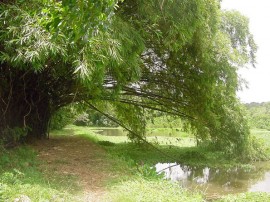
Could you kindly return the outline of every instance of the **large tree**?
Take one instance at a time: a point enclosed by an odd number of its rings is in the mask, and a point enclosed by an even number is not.
[[[220,147],[241,150],[248,136],[248,129],[235,94],[239,86],[237,69],[248,63],[254,64],[256,48],[248,28],[248,20],[237,12],[220,11],[219,0],[125,0],[120,2],[114,1],[78,1],[72,0],[54,1],[46,0],[24,1],[5,1],[0,4],[0,42],[0,63],[0,133],[2,138],[7,139],[19,129],[29,137],[46,137],[50,118],[60,108],[72,103],[80,103],[99,111],[112,118],[107,109],[112,109],[115,120],[131,130],[130,137],[138,140],[144,136],[145,120],[145,110],[157,110],[181,117],[194,131],[198,140],[210,140]]]

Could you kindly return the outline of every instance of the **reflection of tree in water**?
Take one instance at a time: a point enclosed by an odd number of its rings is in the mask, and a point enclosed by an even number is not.
[[[206,195],[215,193],[216,194],[224,194],[233,193],[246,192],[253,185],[258,183],[263,180],[266,172],[270,170],[269,167],[269,163],[264,163],[256,164],[256,167],[251,169],[239,168],[222,169],[203,167],[190,167],[177,165],[175,164],[157,164],[156,167],[157,171],[163,170],[164,168],[165,178],[173,180],[178,180],[182,186],[193,189],[204,189],[204,192],[206,192]],[[170,167],[167,170],[166,167]]]
[[[210,169],[209,182],[222,187],[227,188],[246,190],[247,191],[250,186],[262,180],[267,170],[266,167],[256,167],[252,169],[239,168],[225,169]],[[197,168],[197,172],[201,172],[202,168],[198,169]]]

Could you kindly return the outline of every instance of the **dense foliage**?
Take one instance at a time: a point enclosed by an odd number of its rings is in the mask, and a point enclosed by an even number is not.
[[[65,127],[66,125],[71,124],[73,123],[76,117],[77,116],[78,116],[77,112],[75,108],[71,106],[65,106],[56,111],[51,118],[49,124],[49,129],[52,130],[59,130]]]
[[[247,112],[249,124],[252,128],[263,129],[270,130],[270,102],[267,102],[263,103],[253,103],[245,104],[245,105]]]
[[[46,137],[49,122],[52,116],[58,109],[71,103],[79,103],[85,107],[95,109],[109,117],[116,117],[118,122],[131,130],[130,138],[140,140],[144,137],[146,121],[145,110],[157,110],[182,118],[194,131],[199,141],[210,140],[218,147],[241,151],[247,139],[249,132],[234,91],[239,87],[237,69],[248,63],[254,64],[256,48],[248,29],[248,20],[237,12],[221,11],[218,0],[153,0],[145,1],[139,0],[111,1],[61,1],[39,0],[22,1],[14,0],[0,3],[0,52],[0,99],[0,132],[8,128],[11,132],[15,126],[23,128],[27,131],[27,137]],[[1,137],[7,140],[9,136],[1,133]]]

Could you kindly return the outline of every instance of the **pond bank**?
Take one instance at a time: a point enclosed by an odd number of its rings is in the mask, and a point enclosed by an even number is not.
[[[205,199],[216,199],[228,194],[237,194],[241,193],[249,195],[249,196],[254,195],[258,196],[258,193],[249,193],[246,191],[253,191],[250,189],[257,189],[251,187],[252,185],[257,186],[261,178],[268,175],[266,171],[270,170],[270,164],[267,162],[261,163],[260,165],[242,164],[236,159],[228,159],[221,153],[204,150],[203,148],[194,148],[192,144],[188,143],[190,141],[190,137],[181,138],[180,136],[181,141],[177,140],[178,138],[170,137],[166,143],[164,137],[159,137],[155,138],[151,137],[154,142],[158,140],[162,143],[154,145],[171,156],[180,158],[188,163],[193,170],[187,178],[189,182],[180,182],[180,184],[187,183],[192,192],[195,190],[203,195]],[[137,168],[141,173],[144,178],[152,178],[154,174],[152,172],[149,168],[159,162],[170,162],[171,159],[169,159],[158,152],[148,147],[137,147],[129,142],[121,136],[107,136],[103,134],[89,134],[88,128],[76,128],[78,133],[86,138],[90,139],[98,144],[102,145],[107,152],[114,157],[122,159],[130,165]],[[211,166],[207,181],[211,183],[194,183],[194,181],[200,181],[203,174],[203,169],[200,170],[200,167],[204,168],[206,162]],[[260,194],[264,197],[270,200],[268,194]],[[259,190],[263,191],[261,186]]]
[[[104,136],[90,132],[89,129],[71,126],[63,130],[54,132],[50,140],[37,143],[31,147],[38,153],[33,152],[29,147],[11,151],[9,155],[3,155],[0,159],[0,199],[10,199],[7,201],[12,201],[22,195],[28,196],[32,201],[51,200],[58,202],[63,201],[106,201],[110,202],[127,201],[197,201],[205,201],[207,198],[204,192],[197,190],[189,191],[179,186],[179,183],[165,180],[160,176],[157,176],[155,170],[149,168],[159,162],[170,162],[170,159],[153,150],[148,147],[138,147],[131,143],[124,137]],[[213,161],[218,158],[216,153],[211,159],[206,151],[196,150],[192,149],[189,137],[181,138],[180,141],[174,138],[167,140],[163,137],[157,137],[163,144],[155,144],[158,148],[171,155],[177,153],[184,159],[188,159],[196,157],[194,161],[189,161],[190,164],[195,163],[199,158],[208,158]],[[224,199],[218,201],[253,201],[270,201],[270,196],[266,194],[250,193],[242,193],[244,194],[228,196]],[[185,144],[190,146],[181,149],[179,146]],[[157,141],[154,137],[152,141]]]

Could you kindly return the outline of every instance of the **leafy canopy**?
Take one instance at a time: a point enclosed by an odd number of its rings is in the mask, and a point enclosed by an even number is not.
[[[247,139],[249,132],[237,99],[235,93],[239,86],[239,79],[236,70],[248,63],[255,64],[255,58],[256,46],[248,28],[248,20],[238,13],[220,10],[219,1],[213,0],[133,0],[117,1],[113,0],[105,1],[70,0],[56,1],[49,0],[29,1],[17,1],[10,3],[1,3],[0,8],[1,34],[0,32],[1,50],[0,60],[1,64],[1,88],[0,95],[3,101],[0,106],[5,115],[9,110],[12,115],[11,105],[25,105],[26,110],[21,110],[20,124],[33,126],[37,124],[29,117],[41,116],[38,105],[42,107],[46,106],[49,114],[43,113],[47,123],[50,118],[60,107],[79,102],[85,106],[95,109],[118,122],[130,130],[130,138],[140,140],[144,137],[146,119],[145,112],[158,111],[165,112],[184,119],[187,127],[191,128],[199,141],[209,140],[215,143],[218,147],[230,150],[242,150]],[[20,83],[15,90],[25,92],[21,94],[14,92],[10,93],[14,82]],[[8,118],[4,116],[2,128],[9,123]],[[38,95],[33,97],[33,90]],[[14,101],[16,96],[20,101]]]

